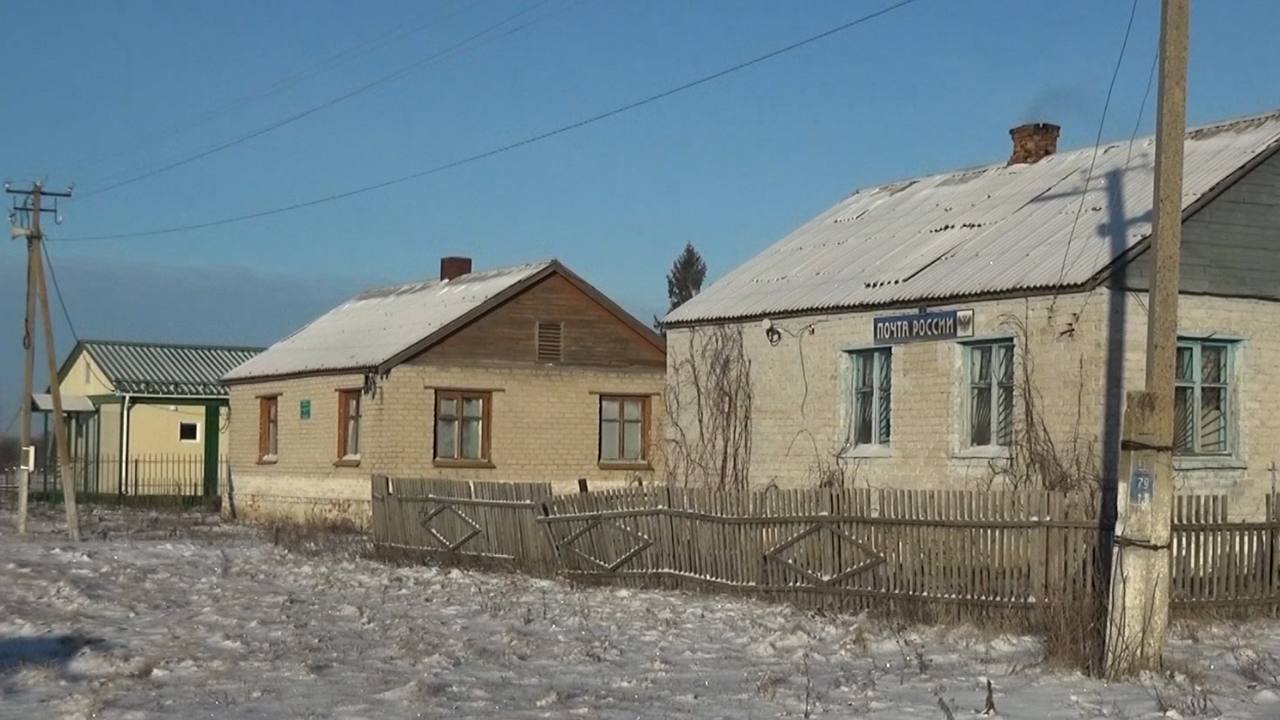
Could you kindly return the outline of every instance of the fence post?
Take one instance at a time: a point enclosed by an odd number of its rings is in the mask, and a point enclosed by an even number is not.
[[[225,520],[234,521],[237,519],[234,504],[234,492],[232,475],[229,462],[225,461],[219,461],[225,472],[225,478],[222,483],[221,492],[222,498],[220,512],[221,517]]]
[[[1050,597],[1048,583],[1049,535],[1057,530],[1052,525],[1053,518],[1048,516],[1048,491],[1034,491],[1031,496],[1033,506],[1029,508],[1032,516],[1038,519],[1040,523],[1038,531],[1033,534],[1033,542],[1030,560],[1032,579],[1030,591],[1038,596],[1032,598],[1039,608]]]
[[[1273,601],[1280,599],[1280,556],[1277,552],[1277,546],[1280,542],[1280,494],[1272,493],[1268,498],[1268,509],[1267,516],[1270,526],[1267,531],[1268,541],[1268,577],[1267,598]]]

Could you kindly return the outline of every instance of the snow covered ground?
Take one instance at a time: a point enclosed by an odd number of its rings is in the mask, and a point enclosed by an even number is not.
[[[563,718],[750,718],[821,717],[921,718],[973,717],[983,706],[989,678],[1000,718],[1139,718],[1214,715],[1237,718],[1280,718],[1280,624],[1225,625],[1185,633],[1174,642],[1173,675],[1113,686],[1046,667],[1034,639],[989,635],[974,629],[901,628],[854,617],[821,617],[781,605],[688,594],[570,586],[561,582],[429,567],[397,568],[342,552],[290,552],[250,529],[191,523],[189,519],[109,511],[85,522],[88,540],[72,547],[54,533],[58,516],[43,510],[33,540],[18,541],[11,513],[0,512],[0,718]]]

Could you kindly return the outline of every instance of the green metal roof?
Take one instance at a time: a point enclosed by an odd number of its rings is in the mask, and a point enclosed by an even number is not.
[[[64,366],[68,368],[80,352],[88,352],[117,393],[173,397],[207,396],[224,396],[228,393],[220,378],[232,369],[262,352],[262,348],[245,347],[88,340],[81,340]]]

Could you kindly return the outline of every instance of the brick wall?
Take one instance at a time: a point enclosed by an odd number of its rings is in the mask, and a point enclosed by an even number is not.
[[[662,369],[628,370],[528,366],[481,368],[452,365],[400,365],[380,381],[376,395],[362,398],[361,457],[357,467],[337,466],[338,389],[362,386],[359,375],[331,375],[233,385],[231,391],[230,459],[238,514],[251,520],[282,516],[295,519],[347,517],[363,524],[368,520],[370,477],[375,474],[408,477],[551,482],[558,492],[576,488],[578,478],[587,478],[593,486],[624,484],[639,476],[646,484],[661,475],[660,453],[651,448],[652,468],[639,470],[602,469],[598,464],[598,405],[600,393],[651,395],[653,414],[650,440],[656,447],[663,436],[661,392],[664,383]],[[491,468],[446,468],[433,465],[434,391],[436,387],[492,390]],[[272,464],[258,463],[258,396],[278,395],[279,411],[278,459]],[[300,419],[299,404],[310,399],[311,419]]]
[[[774,321],[783,332],[779,344],[771,346],[758,322],[742,323],[754,398],[752,416],[752,483],[803,487],[819,483],[825,469],[843,465],[846,481],[874,487],[982,488],[989,483],[1007,456],[997,451],[964,447],[963,347],[954,341],[918,342],[893,348],[892,442],[887,451],[847,448],[848,349],[872,346],[872,317],[880,312],[814,316]],[[1049,431],[1060,449],[1096,447],[1100,459],[1104,452],[1106,418],[1120,418],[1125,390],[1142,389],[1146,330],[1145,297],[1102,290],[1084,294],[965,303],[949,307],[975,309],[975,338],[1016,336],[1016,317],[1026,328],[1027,346],[1014,354],[1029,361],[1033,387]],[[1228,493],[1234,515],[1261,509],[1262,497],[1271,487],[1271,461],[1280,462],[1280,411],[1273,405],[1280,382],[1280,304],[1268,301],[1185,295],[1181,299],[1180,333],[1238,339],[1233,396],[1237,445],[1230,458],[1179,458],[1177,480],[1181,492]],[[671,368],[688,353],[689,329],[674,329],[669,333],[668,364]],[[1014,402],[1016,423],[1024,418],[1021,399]]]

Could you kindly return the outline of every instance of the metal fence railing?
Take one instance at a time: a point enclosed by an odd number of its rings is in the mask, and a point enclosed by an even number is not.
[[[227,458],[219,458],[216,467],[216,481],[208,482],[205,457],[198,454],[149,454],[126,457],[106,456],[73,458],[69,466],[77,495],[87,501],[120,502],[136,504],[189,504],[217,499],[228,475]],[[63,493],[60,470],[54,461],[40,464],[31,475],[29,488],[32,499],[58,502]],[[7,492],[12,495],[17,487],[17,473],[12,473],[3,482]]]

